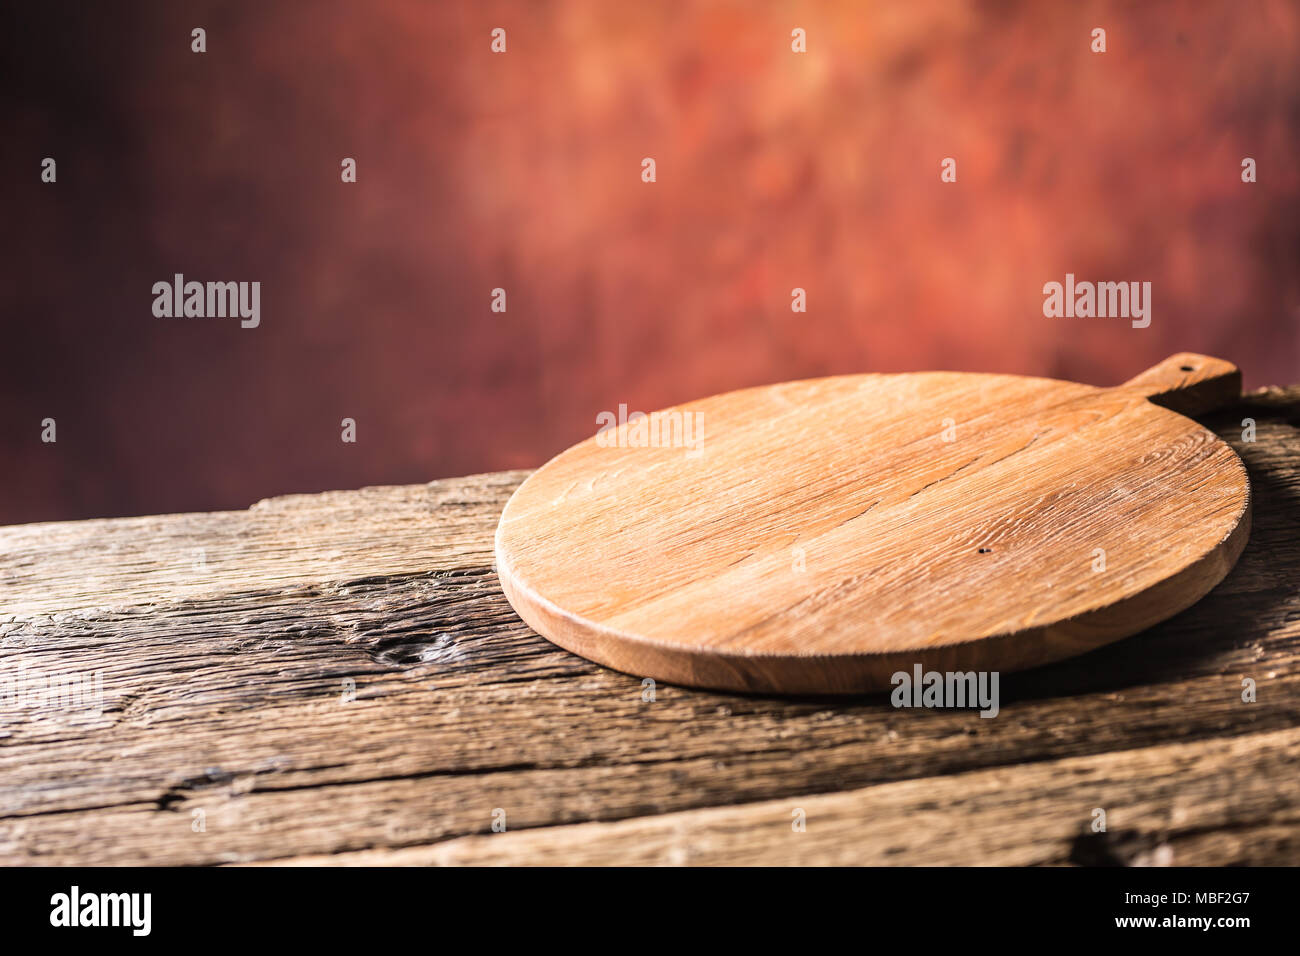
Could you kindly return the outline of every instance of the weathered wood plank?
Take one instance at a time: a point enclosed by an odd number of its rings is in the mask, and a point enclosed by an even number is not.
[[[1205,600],[1163,625],[1070,662],[1002,678],[1002,713],[990,721],[969,712],[895,711],[882,696],[837,700],[758,698],[658,686],[655,702],[643,701],[640,680],[598,667],[549,645],[514,617],[491,572],[492,535],[501,506],[524,473],[270,500],[244,512],[0,528],[0,676],[103,673],[103,713],[0,702],[0,862],[199,863],[250,861],[424,845],[490,832],[493,809],[505,809],[511,830],[606,821],[846,791],[1024,764],[1178,744],[1214,750],[1234,738],[1279,732],[1300,724],[1300,389],[1261,394],[1208,422],[1244,456],[1255,493],[1255,529],[1237,568]],[[1294,832],[1284,816],[1234,820],[1194,838],[1207,860],[1230,853],[1233,833],[1256,832],[1287,842]],[[1270,780],[1282,799],[1299,804],[1295,774]],[[1257,420],[1257,442],[1242,444],[1240,419],[1248,413]],[[1242,677],[1258,681],[1258,702],[1240,701]],[[193,810],[204,810],[205,833],[192,833]],[[204,548],[204,568],[193,568],[193,548]],[[357,699],[341,700],[350,679]]]
[[[11,526],[0,530],[0,613],[23,617],[150,605],[385,575],[485,568],[492,564],[491,538],[483,539],[483,528],[495,525],[502,505],[527,472],[505,472],[411,486],[393,486],[269,499],[240,512],[218,512]]]
[[[295,865],[898,865],[1187,865],[1210,864],[1293,865],[1300,861],[1300,806],[1276,782],[1300,774],[1300,729],[1232,738],[1217,745],[1179,744],[892,783],[851,791],[597,823],[476,835],[425,846],[297,858],[280,862]],[[1096,809],[1105,811],[1105,831],[1093,831]],[[802,811],[803,830],[795,830],[796,812]]]

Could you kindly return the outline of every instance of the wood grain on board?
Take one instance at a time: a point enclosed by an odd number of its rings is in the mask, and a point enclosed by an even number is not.
[[[1192,605],[1224,577],[1244,547],[1251,522],[1247,471],[1227,443],[1172,408],[1204,411],[1240,395],[1240,372],[1221,360],[1183,352],[1113,390],[1029,377],[959,373],[841,376],[753,388],[704,399],[612,427],[562,453],[527,479],[504,509],[495,544],[503,590],[523,619],[557,644],[626,673],[694,686],[758,692],[853,693],[886,689],[899,671],[1013,671],[1069,657],[1144,629]]]
[[[844,698],[746,696],[658,685],[651,701],[640,679],[601,667],[553,646],[517,619],[492,572],[493,535],[504,504],[526,473],[483,475],[422,485],[275,498],[243,511],[0,528],[0,681],[100,674],[103,706],[74,708],[0,699],[0,863],[499,862],[1298,863],[1300,788],[1294,733],[1300,713],[1300,388],[1256,393],[1202,421],[1241,454],[1251,477],[1255,524],[1237,567],[1197,605],[1142,633],[1071,660],[1003,677],[999,716],[985,720],[972,710],[895,710],[883,694]],[[1107,809],[1108,832],[1091,832],[1092,810]],[[793,809],[806,810],[806,833],[791,831]],[[1256,702],[1242,702],[1244,678],[1256,684]],[[1242,441],[1244,418],[1254,420],[1254,442]],[[505,812],[506,832],[493,832],[495,810]]]

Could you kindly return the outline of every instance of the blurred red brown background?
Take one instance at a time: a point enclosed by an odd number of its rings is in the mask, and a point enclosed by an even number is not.
[[[32,4],[9,15],[4,44],[0,199],[7,225],[0,293],[4,330],[1,522],[244,507],[261,497],[535,465],[596,430],[596,414],[624,403],[642,411],[737,387],[829,373],[945,368],[1037,374],[1111,385],[1181,349],[1237,361],[1249,386],[1300,381],[1300,11],[1295,4],[772,3],[386,2]],[[262,327],[245,331],[233,320],[154,318],[151,285],[178,272],[194,279],[262,282]],[[1140,330],[1121,319],[1044,319],[1042,288],[1069,271],[1081,278],[1153,282],[1153,324]],[[340,183],[341,158],[357,158],[358,183]],[[39,182],[43,157],[57,158],[57,184]],[[940,182],[940,160],[957,159],[958,183]],[[792,287],[807,289],[808,313],[790,311]],[[191,28],[207,29],[207,53],[190,52]],[[508,53],[490,52],[492,28],[507,29]],[[57,419],[57,444],[41,443],[41,419]],[[1259,182],[1241,183],[1241,159],[1257,160]],[[492,288],[507,289],[507,313],[489,311]],[[357,420],[357,444],[340,441],[342,417]],[[1090,52],[1092,28],[1107,29],[1107,53]],[[793,28],[807,30],[807,54],[790,52]],[[657,160],[657,183],[640,181],[645,156]]]

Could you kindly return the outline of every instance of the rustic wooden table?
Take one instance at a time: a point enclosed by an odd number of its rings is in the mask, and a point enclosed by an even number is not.
[[[1247,461],[1255,497],[1254,532],[1237,568],[1205,600],[1163,625],[1079,659],[1002,679],[999,717],[982,720],[975,712],[894,710],[885,695],[847,700],[759,698],[659,686],[647,701],[639,678],[608,671],[551,646],[516,619],[492,573],[493,529],[522,472],[264,500],[247,511],[28,525],[0,529],[0,859],[8,864],[471,863],[1295,864],[1300,861],[1300,387],[1252,393],[1238,407],[1205,420]],[[1241,440],[1245,417],[1256,420],[1255,442]],[[1257,700],[1243,702],[1243,678],[1255,681]],[[1092,831],[1095,809],[1106,811],[1106,832]]]

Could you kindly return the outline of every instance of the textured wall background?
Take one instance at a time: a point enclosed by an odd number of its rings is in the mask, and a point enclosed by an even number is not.
[[[538,463],[596,430],[595,415],[622,402],[642,411],[740,386],[842,372],[948,368],[1040,374],[1112,385],[1178,349],[1216,354],[1241,364],[1249,386],[1300,380],[1300,19],[1297,4],[768,3],[384,2],[28,4],[8,17],[4,42],[0,200],[6,226],[0,284],[4,356],[0,522],[238,507],[270,494],[399,482]],[[196,279],[262,281],[262,324],[153,318],[151,285],[177,272]],[[1069,272],[1081,278],[1152,281],[1153,323],[1140,331],[1121,319],[1044,319],[1042,285]],[[490,289],[507,288],[508,313],[489,312]],[[39,182],[42,157],[58,159],[58,183]],[[340,183],[342,157],[358,159],[359,182]],[[939,161],[957,158],[958,183],[940,183]],[[1259,183],[1240,182],[1243,156],[1258,160]],[[488,33],[505,26],[509,52],[493,55]],[[190,29],[207,29],[208,53],[190,52]],[[341,418],[357,419],[358,443],[340,442]],[[789,51],[793,27],[808,31],[808,54]],[[794,286],[808,290],[808,313],[790,312]],[[58,443],[40,442],[42,418],[57,419]],[[1107,29],[1108,52],[1089,52],[1094,26]],[[640,181],[644,156],[657,159],[658,182]]]

